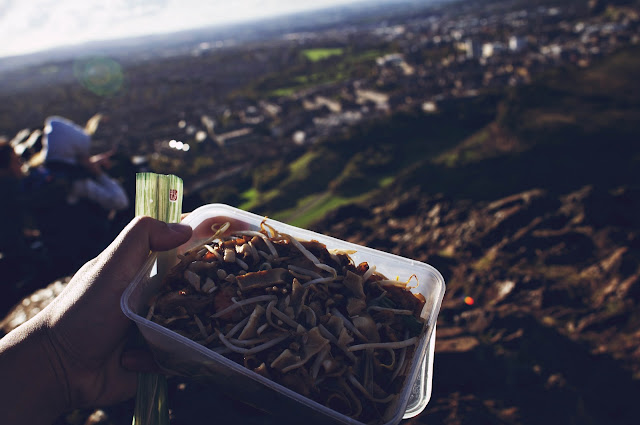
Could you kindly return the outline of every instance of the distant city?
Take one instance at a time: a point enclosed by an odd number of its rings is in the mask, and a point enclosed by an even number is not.
[[[634,6],[613,6],[601,1],[523,1],[490,0],[447,2],[423,5],[412,2],[397,4],[380,3],[375,7],[350,6],[314,15],[312,23],[301,23],[291,16],[269,20],[240,36],[225,38],[204,30],[169,36],[132,40],[127,48],[103,46],[103,56],[56,60],[17,71],[5,71],[0,86],[3,119],[0,123],[0,135],[27,139],[29,134],[20,130],[37,128],[47,114],[60,113],[81,121],[98,112],[106,112],[110,120],[101,126],[100,138],[105,144],[114,143],[136,156],[143,156],[173,172],[171,164],[195,170],[193,185],[202,186],[250,167],[247,151],[252,152],[251,146],[260,146],[260,157],[269,157],[331,137],[336,137],[353,127],[401,111],[418,111],[425,114],[437,113],[443,104],[456,99],[471,98],[489,91],[529,83],[544,71],[560,66],[587,68],[599,59],[623,47],[640,43],[640,11]],[[16,96],[32,106],[16,107]],[[94,82],[112,84],[96,87]],[[68,102],[77,96],[82,102]]]

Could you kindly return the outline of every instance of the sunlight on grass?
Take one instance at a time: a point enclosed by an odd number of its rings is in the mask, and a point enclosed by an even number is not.
[[[332,56],[341,55],[343,54],[344,49],[340,48],[316,48],[310,49],[303,50],[302,54],[308,59],[313,62],[321,61]]]
[[[352,202],[348,199],[337,197],[329,197],[328,199],[318,205],[310,211],[294,219],[291,224],[300,227],[306,227],[325,216],[329,212],[341,206]]]
[[[308,152],[303,155],[290,164],[289,166],[291,173],[291,178],[297,178],[301,175],[306,175],[308,168],[309,164],[316,158],[317,154],[312,152]]]
[[[274,96],[279,96],[284,97],[293,95],[296,91],[296,87],[289,87],[285,88],[280,88],[269,92],[269,95]]]
[[[457,146],[452,149],[441,154],[433,160],[437,164],[442,164],[450,168],[474,161],[483,157],[480,153],[490,136],[488,128],[483,128],[469,137]]]
[[[241,195],[244,201],[236,207],[240,209],[247,211],[251,211],[263,202],[267,202],[280,194],[280,192],[277,188],[270,190],[266,192],[260,192],[255,188],[251,188],[242,193]]]
[[[394,182],[395,178],[396,177],[393,175],[385,177],[379,180],[379,187],[384,188],[389,186]]]
[[[294,208],[278,212],[273,215],[274,219],[302,228],[307,228],[315,222],[321,219],[330,212],[344,205],[361,202],[367,199],[373,193],[369,192],[355,197],[346,197],[333,195],[330,191],[325,193],[314,194],[301,199]]]
[[[276,213],[273,218],[280,221],[302,228],[306,228],[315,221],[320,219],[330,211],[352,201],[349,199],[333,196],[328,193],[321,194],[314,194],[300,200],[294,208]]]
[[[266,93],[267,96],[273,96],[284,97],[291,96],[302,90],[322,84],[333,84],[342,82],[348,80],[351,76],[354,65],[368,61],[372,61],[386,53],[384,51],[372,50],[368,50],[358,54],[353,54],[341,48],[316,48],[312,49],[305,49],[301,53],[305,58],[315,63],[333,56],[342,56],[339,63],[332,65],[329,70],[322,67],[315,68],[316,72],[309,74],[298,75],[294,74],[282,80],[286,86],[271,90]]]
[[[259,193],[257,189],[253,187],[241,193],[241,198],[245,201],[237,207],[244,210],[250,210],[253,206],[257,204],[258,200]]]

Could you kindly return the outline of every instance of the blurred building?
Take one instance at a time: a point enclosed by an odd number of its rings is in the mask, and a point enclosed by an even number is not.
[[[471,59],[480,57],[482,53],[482,48],[481,44],[477,41],[472,39],[468,39],[464,44],[467,58]]]
[[[511,36],[509,39],[508,43],[508,47],[510,51],[514,52],[518,52],[524,49],[527,45],[527,40],[525,37],[519,36]]]

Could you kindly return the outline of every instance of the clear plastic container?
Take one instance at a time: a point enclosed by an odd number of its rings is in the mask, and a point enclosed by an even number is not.
[[[121,304],[123,312],[136,323],[140,331],[153,351],[157,361],[165,370],[192,377],[205,377],[231,396],[258,408],[275,414],[301,418],[310,423],[358,425],[362,423],[318,403],[258,374],[211,350],[145,318],[149,299],[160,289],[162,272],[158,273],[158,255],[152,255],[122,295]],[[286,233],[300,240],[315,240],[326,245],[328,249],[353,250],[351,257],[356,264],[366,261],[386,277],[406,281],[415,274],[419,285],[411,290],[420,293],[427,299],[421,315],[425,319],[426,325],[418,343],[405,384],[398,398],[385,415],[384,425],[395,425],[405,418],[416,416],[424,409],[430,399],[435,338],[435,326],[445,289],[444,279],[436,269],[427,264],[365,247],[268,219],[267,223],[282,233]],[[210,226],[214,222],[232,221],[235,226],[257,230],[264,217],[221,204],[211,204],[196,209],[182,222],[194,228],[194,234],[191,240],[179,248],[177,252],[183,252],[199,244],[211,234]]]

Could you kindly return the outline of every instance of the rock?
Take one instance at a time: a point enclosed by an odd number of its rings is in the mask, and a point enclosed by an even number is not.
[[[436,352],[440,353],[455,352],[464,352],[472,350],[480,344],[477,338],[470,336],[464,336],[460,337],[451,339],[437,340],[436,347]]]
[[[501,411],[515,406],[521,415],[540,410],[540,405],[551,406],[550,422],[598,418],[594,423],[604,423],[614,409],[599,402],[604,399],[625,409],[621,417],[633,418],[635,414],[627,400],[640,389],[633,376],[640,377],[640,350],[637,343],[640,325],[640,238],[638,230],[638,191],[627,186],[608,193],[588,185],[563,195],[552,195],[540,190],[530,190],[490,202],[455,201],[411,192],[395,195],[387,193],[366,203],[371,218],[363,221],[343,210],[342,223],[325,220],[315,226],[339,238],[355,236],[366,245],[432,264],[445,276],[447,289],[438,320],[434,386],[446,400],[452,400],[459,389],[483,398],[483,406],[491,406],[491,420],[498,420]],[[438,397],[435,392],[423,422],[437,422]],[[468,295],[474,299],[473,306],[463,302]],[[589,380],[596,375],[601,382],[597,385]],[[523,416],[509,423],[522,423]],[[508,400],[512,405],[499,409]]]
[[[57,296],[62,292],[71,278],[67,277],[56,281],[24,298],[10,310],[6,317],[0,323],[0,330],[6,334],[33,317],[43,309]]]

